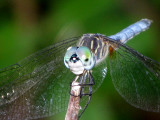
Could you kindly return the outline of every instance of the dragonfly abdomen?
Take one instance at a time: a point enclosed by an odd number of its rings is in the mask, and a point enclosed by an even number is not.
[[[143,19],[129,26],[118,33],[114,35],[108,36],[110,38],[115,40],[119,40],[123,43],[125,43],[132,38],[138,34],[148,29],[152,22],[151,20],[147,19]]]

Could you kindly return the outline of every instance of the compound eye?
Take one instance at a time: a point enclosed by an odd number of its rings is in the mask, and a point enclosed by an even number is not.
[[[66,52],[65,56],[64,57],[64,63],[67,68],[69,68],[68,63],[70,59],[73,54],[76,54],[77,47],[69,47]]]
[[[77,52],[77,54],[81,60],[83,63],[84,61],[84,63],[89,61],[90,58],[91,60],[91,55],[92,57],[90,50],[86,47],[82,46],[78,48],[76,52]]]
[[[76,52],[76,54],[77,54],[79,58],[82,62],[86,70],[90,70],[94,65],[95,63],[95,59],[93,54],[89,49],[88,47],[82,46],[78,48]]]

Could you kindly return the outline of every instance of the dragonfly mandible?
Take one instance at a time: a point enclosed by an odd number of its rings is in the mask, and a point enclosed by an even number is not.
[[[110,73],[113,83],[115,87],[119,93],[127,102],[136,107],[145,110],[150,111],[159,112],[160,99],[159,95],[160,91],[160,82],[159,84],[160,76],[160,63],[157,62],[141,54],[135,50],[125,45],[125,43],[139,33],[148,29],[152,21],[147,19],[143,19],[126,28],[120,32],[114,35],[108,37],[104,35],[100,34],[85,34],[80,37],[76,37],[64,40],[57,43],[41,50],[27,57],[16,64],[7,67],[0,70],[0,119],[11,120],[9,119],[18,120],[27,120],[34,119],[51,116],[60,112],[66,110],[68,104],[70,85],[75,76],[70,70],[65,67],[64,62],[64,57],[68,48],[75,45],[74,51],[73,53],[78,56],[71,56],[73,61],[80,60],[81,64],[82,70],[91,71],[90,73],[94,79],[95,83],[92,88],[93,92],[94,92],[99,88],[107,74],[107,67],[106,58],[109,58]],[[91,60],[94,64],[90,68],[86,67],[87,61],[90,61],[90,55],[95,57]],[[91,54],[87,57],[85,48],[88,48],[87,51],[89,50]],[[84,59],[86,56],[88,60],[83,59],[83,55],[80,57],[81,53],[84,53]],[[84,48],[80,49],[82,45]],[[79,52],[77,52],[78,48]]]

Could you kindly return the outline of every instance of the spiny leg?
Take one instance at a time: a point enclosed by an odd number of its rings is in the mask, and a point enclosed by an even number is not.
[[[74,80],[71,82],[70,87],[71,88],[72,87],[72,83],[73,81],[77,81],[79,78],[80,77],[80,81],[78,85],[75,86],[81,86],[82,88],[81,87],[81,92],[80,96],[82,97],[87,95],[91,95],[92,93],[92,87],[95,83],[92,75],[90,71],[84,71],[84,72],[81,76],[76,76]],[[84,93],[85,86],[86,87],[89,86],[89,93]],[[90,82],[86,83],[87,77],[88,75],[88,79],[89,81]],[[71,92],[70,95],[72,95]]]
[[[88,84],[81,84],[83,87],[84,90],[84,87],[89,86],[89,93],[83,93],[82,92],[81,97],[84,96],[88,95],[88,101],[86,105],[85,105],[83,110],[79,115],[78,117],[79,119],[84,112],[88,106],[90,102],[92,95],[92,87],[95,83],[92,75],[90,71],[87,72],[88,76],[89,82]],[[86,80],[87,79],[83,80],[86,81]],[[82,89],[81,91],[83,92]]]
[[[72,81],[77,81],[79,78],[80,77],[80,81],[78,85],[75,86],[81,86],[82,88],[81,87],[81,91],[80,95],[76,96],[72,94],[71,93],[70,91],[70,95],[77,97],[80,96],[82,98],[84,96],[88,96],[88,101],[86,105],[85,104],[84,108],[78,117],[79,118],[80,118],[82,114],[83,114],[90,102],[92,95],[92,87],[95,83],[93,77],[91,73],[91,71],[84,71],[84,72],[81,76],[76,76],[74,80]],[[89,92],[87,93],[83,93],[85,92],[85,88],[88,87],[89,87]],[[88,83],[86,83],[87,79],[88,77]],[[71,82],[71,86],[72,88],[72,84]]]
[[[88,95],[91,95],[92,93],[92,86],[96,84],[95,83],[93,77],[91,73],[91,71],[87,71],[81,76],[80,81],[80,86],[82,86],[81,93],[81,97]],[[84,91],[85,87],[89,87],[89,93],[84,93]],[[87,78],[88,76],[88,83],[86,83]]]

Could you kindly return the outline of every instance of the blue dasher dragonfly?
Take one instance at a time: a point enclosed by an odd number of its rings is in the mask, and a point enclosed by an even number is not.
[[[74,54],[67,54],[73,61],[80,60],[82,63],[82,70],[89,70],[94,79],[95,83],[92,88],[94,92],[99,88],[107,74],[107,63],[106,59],[109,58],[110,74],[114,85],[116,89],[119,93],[127,102],[136,107],[148,111],[159,112],[160,98],[159,93],[160,95],[160,63],[157,62],[141,54],[135,50],[125,45],[126,42],[139,33],[148,29],[152,21],[147,19],[143,19],[126,28],[120,32],[114,35],[108,37],[104,35],[98,34],[85,34],[80,37],[76,37],[64,40],[57,43],[41,50],[27,57],[16,64],[7,67],[0,70],[0,119],[5,120],[27,120],[41,118],[51,116],[60,112],[66,110],[68,103],[69,98],[70,82],[72,82],[75,77],[74,73],[77,75],[82,74],[76,69],[66,69],[65,64],[68,68],[75,66],[69,65],[64,57],[66,55],[66,51],[70,51],[75,54],[75,52],[77,56],[71,56]],[[92,64],[86,62],[90,61],[90,57],[85,57],[88,56],[85,48],[88,48],[87,51],[89,50],[90,54],[95,57],[91,60],[95,63],[89,68],[85,66],[90,65]],[[78,48],[74,48],[74,52],[70,49],[67,49],[72,46],[78,46]],[[87,46],[83,49],[76,51],[82,46]],[[84,53],[84,57],[82,53]]]

